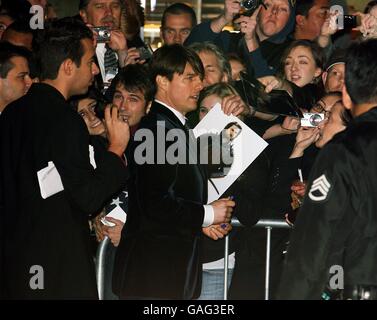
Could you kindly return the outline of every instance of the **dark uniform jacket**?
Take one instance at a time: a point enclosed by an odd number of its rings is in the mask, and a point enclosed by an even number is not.
[[[153,133],[154,150],[153,155],[153,164],[136,164],[132,169],[132,178],[129,184],[129,211],[118,249],[115,263],[113,289],[122,298],[132,297],[137,298],[190,299],[197,297],[200,293],[201,283],[202,262],[199,255],[199,246],[201,239],[204,214],[203,204],[207,204],[207,180],[205,172],[199,164],[171,164],[167,163],[157,164],[156,154],[159,153],[164,156],[172,142],[166,142],[166,146],[157,143],[157,132],[161,130],[163,141],[168,130],[175,129],[186,130],[179,119],[167,108],[154,101],[147,116],[142,119],[138,130],[135,134],[135,142],[133,146],[135,155],[141,150],[143,142],[136,138],[141,131],[147,129]],[[188,153],[188,144],[182,148]]]
[[[127,177],[126,167],[120,158],[111,152],[104,152],[101,162],[97,162],[97,170],[93,169],[89,161],[89,135],[83,120],[66,102],[63,96],[54,88],[46,84],[33,84],[27,95],[8,106],[0,118],[0,169],[4,208],[0,218],[3,224],[4,274],[7,292],[7,297],[23,299],[48,298],[52,299],[73,298],[97,298],[97,294],[94,265],[91,253],[88,219],[89,215],[100,211],[104,203],[115,193],[120,190]],[[42,198],[36,172],[46,167],[49,161],[53,161],[61,178],[64,190],[44,199]],[[33,274],[29,272],[33,266],[43,267],[43,290],[33,290],[29,284]]]
[[[330,268],[337,265],[342,267],[344,272],[344,286],[365,285],[377,285],[377,193],[377,108],[375,108],[356,118],[345,131],[337,135],[319,154],[312,170],[304,203],[298,215],[288,251],[288,258],[286,262],[280,289],[280,299],[319,299],[329,278],[335,275],[334,271],[329,273]]]

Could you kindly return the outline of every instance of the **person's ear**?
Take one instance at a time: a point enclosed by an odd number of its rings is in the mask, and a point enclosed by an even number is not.
[[[346,88],[346,85],[343,85],[342,92],[342,100],[344,105],[346,109],[351,110],[352,110],[353,104],[352,100]]]
[[[322,80],[324,87],[326,84],[327,77],[328,75],[328,71],[327,73],[326,71],[322,73]]]
[[[88,18],[87,13],[85,9],[81,9],[79,12],[80,15],[84,23],[88,23]]]
[[[170,83],[167,77],[159,75],[157,75],[156,80],[157,88],[163,90],[163,91],[167,91]]]
[[[322,69],[320,68],[316,68],[314,75],[314,78],[316,78],[320,76],[322,72]]]
[[[67,59],[65,60],[64,60],[61,66],[61,70],[63,71],[66,76],[71,76],[73,74],[74,68],[74,63],[71,59]]]
[[[302,15],[296,15],[296,24],[301,27],[305,24],[305,17]]]

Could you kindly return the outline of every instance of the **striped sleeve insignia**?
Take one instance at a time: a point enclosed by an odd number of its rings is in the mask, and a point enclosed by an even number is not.
[[[331,188],[331,185],[325,175],[325,173],[318,178],[314,180],[312,184],[309,192],[308,195],[310,199],[317,202],[326,200],[326,199]]]

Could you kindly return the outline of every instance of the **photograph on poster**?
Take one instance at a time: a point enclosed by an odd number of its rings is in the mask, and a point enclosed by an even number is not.
[[[193,130],[194,135],[199,141],[201,155],[204,153],[208,154],[209,181],[208,186],[208,203],[220,198],[223,193],[227,190],[269,144],[264,140],[239,119],[232,115],[228,116],[222,112],[220,104],[216,104],[197,126]],[[213,145],[221,151],[215,150],[211,150]],[[211,156],[217,158],[212,160]]]

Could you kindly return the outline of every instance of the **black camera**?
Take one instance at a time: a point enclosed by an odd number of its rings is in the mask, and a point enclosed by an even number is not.
[[[106,42],[110,41],[111,34],[111,30],[110,27],[104,26],[100,26],[102,27],[93,27],[92,29],[97,35],[97,42]]]
[[[145,60],[147,61],[151,59],[153,55],[153,51],[151,47],[148,45],[147,45],[137,48],[140,54],[140,60]]]
[[[344,15],[344,28],[347,29],[352,29],[357,27],[358,25],[357,20],[357,16],[353,15]]]
[[[250,15],[261,5],[263,5],[265,8],[266,10],[266,7],[263,1],[264,0],[242,0],[240,4],[242,8],[247,11]],[[244,13],[243,15],[245,15]]]

